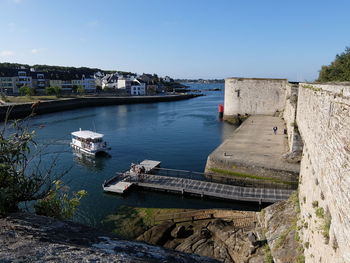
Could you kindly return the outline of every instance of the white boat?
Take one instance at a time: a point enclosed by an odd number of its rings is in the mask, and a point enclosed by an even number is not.
[[[111,148],[107,146],[107,143],[103,141],[103,139],[104,135],[99,133],[94,132],[87,130],[81,130],[74,132],[71,133],[72,137],[72,141],[71,144],[72,148],[83,153],[85,153],[89,155],[94,155],[94,156],[98,153],[108,153],[108,152]]]

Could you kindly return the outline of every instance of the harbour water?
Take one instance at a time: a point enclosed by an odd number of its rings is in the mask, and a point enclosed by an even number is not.
[[[69,186],[71,191],[83,189],[89,193],[83,200],[73,220],[96,227],[101,227],[101,220],[110,214],[114,213],[118,207],[123,206],[178,208],[221,208],[250,209],[246,205],[215,200],[203,200],[161,193],[149,192],[131,192],[125,197],[103,193],[102,185],[105,180],[113,176],[115,172],[127,170],[132,162],[136,163],[146,159],[158,160],[162,162],[162,167],[203,172],[207,157],[235,127],[221,121],[218,117],[217,107],[219,103],[223,103],[223,84],[192,84],[190,88],[207,90],[220,87],[221,91],[204,91],[205,96],[182,101],[146,104],[120,105],[101,107],[86,108],[38,116],[34,117],[30,122],[30,127],[36,130],[36,140],[40,146],[44,146],[45,153],[42,157],[42,162],[47,165],[57,158],[57,164],[54,170],[59,172],[69,167],[70,171],[64,178],[64,182]],[[105,139],[112,148],[110,158],[99,158],[92,160],[73,155],[69,144],[71,139],[70,133],[79,130],[79,128],[93,130],[105,134]]]

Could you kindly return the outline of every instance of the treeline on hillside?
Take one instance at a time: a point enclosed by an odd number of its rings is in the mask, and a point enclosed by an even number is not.
[[[339,54],[336,55],[335,59],[330,65],[326,66],[324,65],[321,69],[317,81],[321,82],[338,81],[350,81],[350,47],[346,47],[345,51],[343,53]]]
[[[224,79],[176,79],[175,81],[183,83],[224,83]]]
[[[97,68],[79,67],[54,66],[46,65],[30,65],[26,64],[10,63],[6,62],[4,63],[0,63],[0,71],[10,69],[26,69],[28,70],[32,68],[36,71],[43,72],[58,72],[72,74],[81,74],[92,75],[97,72],[102,72],[106,74],[114,73],[117,72],[124,75],[135,75],[135,73],[130,72],[118,71],[106,70],[102,70]]]

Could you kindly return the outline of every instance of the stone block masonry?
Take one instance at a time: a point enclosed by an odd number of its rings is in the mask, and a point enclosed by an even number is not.
[[[349,86],[344,85],[326,84],[328,85],[301,83],[299,89],[297,116],[298,127],[304,142],[303,156],[301,164],[299,197],[301,208],[301,223],[307,227],[302,230],[302,240],[308,245],[305,249],[306,262],[332,262],[337,263],[350,262],[350,133],[350,101]]]
[[[286,97],[285,108],[283,113],[283,117],[285,121],[287,130],[288,140],[289,149],[290,153],[294,153],[299,156],[301,152],[303,147],[303,143],[301,137],[299,133],[297,124],[296,119],[297,111],[298,93],[299,85],[295,83],[288,83],[286,86]]]
[[[287,139],[283,132],[284,126],[284,122],[280,117],[266,116],[259,115],[250,117],[226,140],[212,153],[209,155],[206,166],[206,174],[212,174],[214,179],[231,182],[237,185],[256,187],[278,188],[289,189],[296,189],[298,184],[299,164],[294,164],[286,162],[282,157],[283,153],[288,151]],[[271,127],[278,126],[277,135],[274,134]]]
[[[283,111],[283,115],[286,125],[290,156],[294,156],[293,153],[302,151],[299,185],[299,201],[301,210],[298,224],[300,229],[299,234],[304,245],[306,262],[333,262],[337,263],[350,262],[350,109],[350,83],[290,83],[285,80],[253,79],[228,78],[225,83],[225,117],[248,113],[254,115],[265,114],[272,115],[277,111]],[[244,156],[248,161],[255,158],[251,155]],[[252,137],[249,142],[254,143],[256,138]]]
[[[255,115],[259,114],[268,115],[273,115],[278,111],[280,112],[284,110],[286,97],[286,86],[288,82],[287,79],[270,79],[248,78],[227,78],[225,81],[225,94],[224,117],[228,118],[231,116],[235,116],[239,114],[244,114]]]

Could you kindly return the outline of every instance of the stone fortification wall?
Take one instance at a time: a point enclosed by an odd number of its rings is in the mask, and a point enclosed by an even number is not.
[[[306,262],[350,262],[350,132],[350,86],[326,84],[328,85],[301,83],[299,89],[297,116],[298,127],[304,142],[303,155],[301,164],[299,197],[301,209],[300,223],[304,226],[302,232],[302,238],[305,245],[305,252]]]
[[[285,108],[283,113],[283,117],[285,121],[287,130],[289,150],[290,152],[295,153],[301,152],[302,150],[303,145],[301,137],[299,133],[297,124],[296,119],[297,109],[298,93],[299,85],[297,84],[290,84],[286,85],[286,99]]]
[[[277,111],[283,111],[285,106],[286,92],[286,86],[289,82],[285,79],[269,79],[247,78],[227,78],[225,81],[225,96],[224,113],[225,117],[234,116],[238,114],[249,114],[254,115],[258,114],[269,115],[273,115]]]

